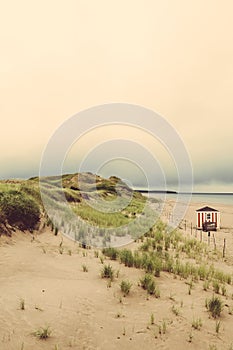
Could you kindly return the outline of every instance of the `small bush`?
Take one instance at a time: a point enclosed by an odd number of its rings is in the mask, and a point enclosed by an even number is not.
[[[152,274],[154,270],[155,264],[154,265],[154,260],[150,257],[151,258],[147,258],[144,262],[144,265],[143,263],[146,273],[148,273]]]
[[[126,249],[122,249],[124,250],[121,250],[119,256],[120,254],[120,262],[125,264],[125,266],[130,267],[132,267],[134,264],[134,258],[132,253],[131,250]]]
[[[137,268],[141,268],[142,266],[142,259],[138,252],[135,252],[134,255],[134,267]]]
[[[141,286],[143,289],[147,290],[148,294],[152,294],[151,295],[155,293],[155,289],[156,287],[154,279],[152,275],[150,274],[145,274],[145,276],[140,280]]]
[[[10,190],[0,194],[0,210],[6,221],[11,225],[17,227],[22,230],[26,230],[27,229],[31,230],[35,228],[36,224],[40,221],[40,209],[38,203],[34,199],[23,192],[19,192],[15,190]]]
[[[110,258],[112,260],[117,260],[118,255],[118,251],[117,249],[112,247],[107,247],[109,248],[103,248],[102,253],[106,256]]]
[[[207,309],[211,312],[212,317],[216,318],[220,316],[223,309],[223,304],[220,298],[216,296],[213,296],[211,299],[206,302]]]
[[[113,280],[114,276],[114,271],[111,265],[107,264],[109,265],[104,265],[103,269],[101,271],[101,277],[104,278],[110,278],[108,279]]]
[[[124,296],[128,295],[132,286],[132,283],[128,281],[124,280],[123,280],[120,285],[121,289],[122,293],[123,291]]]

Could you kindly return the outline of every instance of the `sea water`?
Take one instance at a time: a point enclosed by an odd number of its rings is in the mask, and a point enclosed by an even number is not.
[[[191,202],[195,202],[206,203],[206,205],[213,204],[233,205],[233,193],[195,193],[191,194],[183,193],[179,193],[179,195],[175,193],[167,193],[169,194],[161,193],[150,193],[150,197],[157,198],[155,199],[167,200],[171,199],[173,200],[177,200],[180,202],[186,202],[190,200]]]

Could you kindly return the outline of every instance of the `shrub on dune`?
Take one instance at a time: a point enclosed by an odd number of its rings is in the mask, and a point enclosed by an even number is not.
[[[4,218],[6,222],[13,226],[23,230],[28,229],[34,229],[36,225],[40,219],[40,210],[39,206],[35,200],[24,192],[19,192],[14,190],[11,190],[1,193],[0,198],[0,209]]]

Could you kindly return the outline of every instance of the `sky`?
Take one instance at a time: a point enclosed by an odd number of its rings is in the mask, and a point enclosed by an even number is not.
[[[0,1],[0,119],[1,123],[0,150],[0,178],[25,178],[38,175],[43,152],[55,131],[72,116],[94,106],[112,103],[124,103],[142,106],[159,114],[169,123],[182,139],[192,162],[194,178],[194,191],[233,191],[233,164],[232,160],[233,138],[233,105],[232,101],[233,81],[233,2],[229,0],[97,0],[20,0]],[[72,148],[64,161],[64,171],[69,172],[77,170],[80,163],[92,149],[106,152],[98,145],[105,142],[108,152],[114,144],[109,147],[112,140],[124,139],[141,145],[159,161],[161,171],[151,174],[154,188],[162,187],[163,175],[169,189],[176,188],[177,183],[176,166],[159,142],[141,131],[121,125],[102,127],[85,134]],[[120,175],[136,186],[144,186],[143,171],[129,160],[114,159],[110,162],[97,164],[88,163],[87,171],[97,171],[103,176]],[[142,156],[139,151],[138,158]]]

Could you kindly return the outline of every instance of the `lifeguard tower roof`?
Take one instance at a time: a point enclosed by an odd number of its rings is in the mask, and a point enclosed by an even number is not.
[[[201,208],[195,211],[200,212],[217,212],[219,211],[215,209],[208,206],[204,206],[206,207]]]

